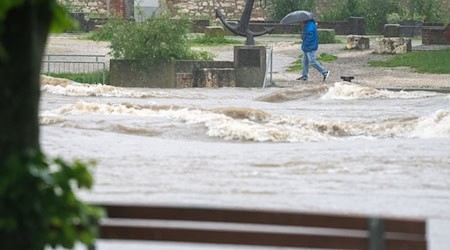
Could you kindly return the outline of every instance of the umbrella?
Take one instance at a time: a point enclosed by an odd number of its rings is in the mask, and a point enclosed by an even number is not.
[[[316,15],[308,11],[300,10],[299,11],[295,11],[290,13],[283,18],[280,23],[283,24],[291,24],[298,23],[310,20],[315,20],[317,19]]]

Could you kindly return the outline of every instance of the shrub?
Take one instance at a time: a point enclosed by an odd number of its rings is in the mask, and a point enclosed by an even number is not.
[[[410,20],[414,20],[434,22],[440,22],[444,19],[443,16],[441,3],[437,0],[410,0],[406,6],[407,16]]]
[[[335,43],[335,36],[336,34],[334,29],[318,29],[318,39],[320,44],[324,44]]]
[[[68,163],[60,159],[50,159],[38,152],[30,153],[23,156],[16,155],[9,158],[0,169],[0,242],[2,249],[18,249],[43,250],[46,246],[72,248],[76,242],[80,241],[86,245],[92,244],[96,236],[96,226],[98,219],[102,216],[102,211],[79,201],[74,192],[74,188],[92,188],[93,179],[87,168],[87,164],[79,161]]]
[[[97,41],[111,41],[116,32],[116,31],[123,30],[123,26],[127,25],[128,21],[122,19],[110,18],[107,23],[103,25],[98,29],[93,32],[88,38]]]
[[[111,44],[112,54],[115,59],[123,59],[136,60],[145,66],[150,66],[161,63],[170,62],[176,60],[205,59],[206,53],[200,53],[191,50],[188,38],[188,33],[191,28],[191,23],[186,19],[171,19],[167,16],[153,16],[153,17],[141,23],[132,22],[128,22],[118,28],[112,37]]]
[[[399,24],[402,18],[401,17],[398,13],[391,13],[387,15],[387,23],[392,24]]]

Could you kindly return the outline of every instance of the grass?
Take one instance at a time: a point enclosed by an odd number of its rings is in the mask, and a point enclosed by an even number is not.
[[[54,73],[46,74],[46,75],[54,77],[68,79],[77,82],[81,83],[94,84],[102,84],[103,76],[103,72],[101,71],[96,71],[98,72],[86,73]],[[105,71],[105,84],[109,84],[109,71]]]
[[[409,67],[413,68],[416,72],[421,73],[448,74],[450,74],[450,49],[444,49],[446,50],[432,51],[425,51],[413,52],[400,55],[396,55],[387,61],[370,61],[369,64],[374,67]]]
[[[292,64],[287,70],[289,72],[295,72],[299,71],[303,69],[302,60],[302,56],[303,58],[302,54],[299,59]],[[318,59],[316,60],[322,63],[323,62],[330,62],[335,60],[338,58],[334,55],[333,55],[325,53],[321,53],[319,57],[315,58]]]

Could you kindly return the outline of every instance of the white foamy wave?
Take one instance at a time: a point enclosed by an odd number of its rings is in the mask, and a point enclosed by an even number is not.
[[[226,120],[215,120],[209,121],[205,124],[208,129],[207,136],[220,137],[229,140],[248,140],[260,142],[265,142],[269,141],[276,142],[295,142],[318,141],[330,140],[334,138],[311,128],[306,126],[288,126],[271,122],[260,124],[262,123],[257,123],[247,120],[234,120],[229,118]]]
[[[435,137],[450,136],[450,111],[439,111],[431,117],[420,119],[416,116],[404,117],[393,117],[383,120],[361,121],[320,121],[308,119],[300,116],[293,116],[271,115],[259,110],[251,110],[244,108],[215,109],[211,110],[173,106],[161,106],[151,105],[145,106],[133,104],[105,104],[81,102],[75,104],[64,106],[56,110],[44,112],[43,117],[52,117],[76,115],[127,115],[166,119],[189,124],[199,124],[207,129],[206,136],[222,138],[226,140],[244,140],[262,142],[296,142],[317,141],[338,140],[353,137],[375,138],[408,137],[414,136],[425,137]],[[123,124],[124,127],[120,127],[120,131],[124,133],[147,134],[156,134],[152,131],[147,133],[147,124],[133,124],[127,127],[130,124]],[[104,122],[99,129],[111,131],[115,131],[118,129],[110,129],[114,125],[110,122]],[[66,120],[64,124],[70,124]]]
[[[276,142],[298,142],[335,140],[352,137],[382,138],[387,137],[400,137],[409,136],[417,124],[417,117],[400,117],[374,121],[353,121],[349,122],[337,121],[317,121],[298,116],[289,116],[271,115],[263,111],[244,108],[233,108],[208,110],[195,108],[187,108],[176,106],[157,106],[153,105],[145,106],[133,104],[105,104],[80,102],[75,104],[64,106],[55,110],[44,112],[43,117],[52,117],[74,115],[130,115],[173,120],[189,124],[200,124],[207,128],[206,136],[222,138],[226,140],[245,140],[261,142],[271,141]],[[131,128],[125,127],[120,131],[138,131],[145,130],[145,125],[138,129],[134,123]],[[104,130],[108,130],[108,124],[104,124]]]
[[[39,124],[42,125],[50,125],[57,124],[65,122],[65,119],[61,118],[62,117],[48,116],[44,116],[40,115],[39,120]]]
[[[428,92],[421,92],[417,91],[411,92],[400,91],[396,92],[397,91],[380,90],[375,88],[369,87],[360,86],[355,84],[339,82],[337,82],[320,98],[325,99],[338,99],[343,100],[366,99],[393,98],[401,99],[420,98],[434,96],[438,95],[438,93]]]
[[[419,120],[415,129],[412,134],[412,136],[417,137],[427,138],[444,137],[450,137],[450,111],[444,110],[439,110],[429,117],[425,117]]]
[[[45,76],[41,76],[41,91],[57,95],[72,96],[82,97],[83,96],[112,97],[117,97],[146,98],[150,97],[157,98],[186,98],[193,99],[191,98],[202,99],[206,97],[202,94],[190,92],[185,95],[174,93],[176,91],[156,91],[147,89],[129,88],[116,87],[102,84],[83,84],[65,79]]]
[[[98,84],[83,84],[74,83],[66,85],[42,85],[41,88],[42,91],[53,94],[69,96],[87,96],[110,97],[120,97],[143,98],[149,97],[162,98],[180,98],[180,96],[172,94],[168,92],[160,91],[153,91],[123,88],[106,85]]]
[[[331,136],[301,123],[287,123],[278,118],[270,119],[270,115],[262,113],[262,117],[253,115],[261,113],[255,110],[250,111],[246,109],[241,112],[247,114],[244,116],[239,115],[236,117],[230,116],[229,112],[225,112],[222,110],[207,110],[175,107],[173,108],[162,108],[158,106],[150,106],[146,107],[134,105],[124,104],[116,105],[81,102],[71,105],[67,105],[55,110],[44,112],[43,116],[74,115],[81,115],[85,114],[94,115],[127,115],[153,117],[170,119],[190,124],[203,124],[207,129],[207,136],[223,138],[227,140],[246,140],[262,142],[264,141],[283,142],[315,141],[324,140],[329,140]],[[233,113],[242,113],[234,110]],[[300,117],[296,120],[302,120]]]
[[[129,104],[118,104],[117,105],[80,102],[75,104],[62,107],[44,114],[46,116],[95,114],[100,115],[127,115],[151,117],[175,120],[189,124],[203,124],[207,129],[207,136],[223,138],[227,140],[245,140],[261,142],[269,141],[276,142],[296,142],[315,141],[334,140],[345,137],[352,136],[384,136],[394,134],[402,129],[404,125],[399,125],[396,127],[387,121],[385,127],[378,123],[365,124],[328,121],[319,122],[296,116],[273,116],[262,111],[244,108],[234,108],[207,110],[177,107],[159,106],[145,106]],[[104,130],[110,130],[110,124],[105,124]],[[133,127],[132,130],[138,130],[139,128]]]

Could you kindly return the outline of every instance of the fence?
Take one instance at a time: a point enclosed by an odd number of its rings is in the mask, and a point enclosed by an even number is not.
[[[101,55],[45,55],[43,61],[41,73],[45,75],[61,77],[66,78],[79,82],[96,83],[100,83],[105,84],[106,78],[107,66],[105,62],[105,56]]]

